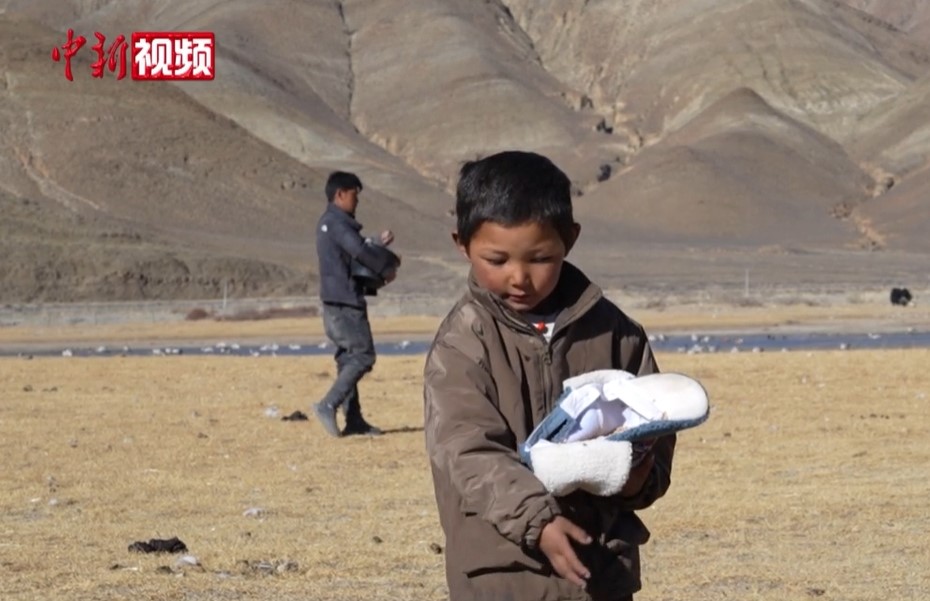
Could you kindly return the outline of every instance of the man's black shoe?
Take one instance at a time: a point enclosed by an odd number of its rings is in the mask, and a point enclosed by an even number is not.
[[[356,426],[355,424],[347,426],[342,432],[342,436],[358,435],[377,436],[383,435],[385,433],[379,428],[368,423],[364,423]]]
[[[340,432],[336,420],[336,409],[320,402],[313,405],[313,411],[317,418],[328,434],[334,437],[340,437]]]

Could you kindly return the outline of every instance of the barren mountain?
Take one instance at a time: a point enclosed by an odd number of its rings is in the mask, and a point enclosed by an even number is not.
[[[88,267],[65,270],[75,282],[43,282],[45,271],[40,271],[25,298],[69,299],[68,286],[73,287],[76,300],[113,295],[105,287],[96,292],[84,279],[119,277],[150,282],[131,297],[215,296],[224,279],[231,279],[236,294],[279,292],[283,287],[266,273],[280,273],[288,291],[308,291],[314,280],[313,225],[325,205],[322,191],[325,174],[275,149],[228,118],[206,108],[172,85],[139,86],[128,80],[82,78],[91,61],[78,55],[73,65],[74,81],[68,81],[48,56],[48,49],[60,42],[60,36],[31,22],[8,20],[0,22],[0,39],[4,40],[0,61],[6,83],[0,90],[0,115],[6,135],[0,145],[0,185],[15,199],[33,200],[50,221],[82,219],[82,223],[100,223],[160,244],[151,248],[152,256],[129,257],[103,244],[86,247],[87,257],[77,257]],[[432,250],[432,231],[449,226],[434,213],[418,210],[375,189],[366,194],[365,216],[371,226],[393,224],[412,251]],[[15,243],[21,250],[6,255],[11,261],[24,253],[45,264],[42,249],[54,244],[46,234],[31,241],[39,248],[29,252],[30,241],[18,234]],[[261,269],[207,271],[204,262],[191,263],[181,256],[186,252],[211,257],[221,264],[262,264]],[[178,273],[161,274],[163,262],[182,263]],[[111,255],[120,256],[118,273],[109,274]],[[15,223],[4,210],[4,227]],[[13,244],[13,234],[3,236],[4,245]],[[30,271],[27,263],[16,269]]]
[[[324,205],[322,184],[331,169],[354,170],[366,182],[359,215],[367,230],[394,228],[406,275],[390,287],[393,294],[448,293],[459,285],[463,266],[450,245],[452,190],[460,162],[501,149],[519,148],[546,152],[572,176],[584,237],[573,257],[607,286],[694,285],[729,278],[751,264],[775,285],[885,282],[888,272],[923,274],[928,244],[930,182],[925,158],[930,150],[930,45],[924,32],[930,13],[916,0],[552,0],[363,0],[256,3],[212,0],[0,0],[0,251],[4,301],[215,296],[225,280],[237,295],[312,294],[315,288],[314,223]],[[213,31],[218,42],[216,80],[172,84],[90,77],[91,42],[74,58],[72,82],[49,54],[65,42],[68,27],[90,39],[142,31]]]
[[[930,168],[925,167],[913,174],[882,196],[865,204],[861,212],[867,226],[889,247],[905,247],[924,253],[930,252],[930,238],[927,225],[930,221]]]
[[[930,73],[913,84],[904,92],[877,106],[862,118],[856,127],[857,132],[850,145],[851,151],[862,159],[900,176],[904,176],[927,165],[930,142]]]
[[[859,234],[846,217],[870,189],[871,180],[836,143],[810,127],[779,113],[750,89],[738,89],[704,110],[682,127],[640,153],[618,177],[608,181],[594,192],[592,201],[582,203],[582,216],[590,209],[590,220],[600,211],[617,218],[616,227],[629,238],[750,247],[763,245],[844,247],[853,244]],[[792,227],[784,227],[790,216]]]
[[[930,4],[923,0],[840,0],[846,4],[876,17],[896,29],[907,33],[909,37],[917,43],[926,45],[930,40]]]
[[[569,0],[541,3],[530,0],[508,0],[518,23],[528,32],[548,69],[571,85],[586,92],[617,128],[634,129],[647,139],[681,127],[703,109],[737,88],[750,87],[777,109],[832,136],[844,136],[854,119],[882,100],[903,91],[914,77],[927,69],[927,59],[913,56],[910,45],[880,24],[863,22],[861,14],[828,1],[772,0],[629,0],[625,2]]]

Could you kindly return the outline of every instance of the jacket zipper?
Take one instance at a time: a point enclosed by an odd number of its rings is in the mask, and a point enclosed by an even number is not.
[[[543,367],[543,396],[544,406],[547,414],[552,411],[553,396],[551,392],[552,382],[551,372],[552,358],[552,347],[551,342],[559,331],[565,327],[567,323],[563,324],[563,328],[558,328],[554,327],[548,342],[543,335],[524,321],[511,317],[506,310],[501,310],[504,316],[518,331],[522,331],[536,336],[541,339],[544,345],[544,350],[542,353]],[[578,311],[578,313],[584,313],[584,311]]]
[[[551,375],[552,355],[551,346],[549,342],[545,342],[543,357],[544,368],[543,371],[543,382],[544,406],[547,414],[552,411],[552,395],[551,391],[552,387],[552,379]]]
[[[544,367],[543,372],[544,398],[544,404],[547,414],[553,410],[552,379],[551,373],[552,357],[552,342],[561,331],[574,321],[577,315],[583,315],[597,299],[600,296],[591,299],[583,305],[577,306],[575,314],[561,324],[561,328],[557,318],[548,342],[540,333],[536,332],[536,335],[541,337],[545,345],[543,356]],[[561,397],[561,385],[559,391],[555,398]]]

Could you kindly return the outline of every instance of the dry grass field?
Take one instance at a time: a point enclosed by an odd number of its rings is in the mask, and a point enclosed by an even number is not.
[[[860,303],[848,303],[825,295],[806,302],[790,303],[762,303],[746,306],[734,304],[682,304],[659,308],[641,307],[642,299],[617,301],[652,333],[676,331],[711,331],[810,330],[822,331],[854,330],[859,332],[901,330],[911,327],[930,328],[930,304],[918,304],[907,307],[892,306],[883,298]],[[44,324],[28,323],[0,328],[0,348],[35,347],[49,346],[59,348],[69,345],[87,347],[103,343],[114,345],[146,343],[196,343],[200,341],[272,341],[280,343],[322,340],[324,336],[322,321],[318,316],[257,320],[227,321],[210,319],[149,322],[127,319],[104,324]],[[402,338],[430,340],[440,321],[439,317],[410,315],[406,316],[372,316],[371,323],[377,341]]]
[[[322,395],[334,372],[329,357],[0,359],[0,597],[5,600],[276,600],[444,600],[441,543],[423,445],[421,410],[421,357],[384,357],[363,384],[364,407],[371,421],[393,432],[381,438],[328,439],[315,422],[289,422],[265,414],[274,405],[285,415]],[[923,599],[930,586],[930,546],[927,542],[927,482],[930,459],[930,350],[660,355],[661,367],[700,377],[712,396],[711,421],[681,436],[672,490],[643,516],[654,536],[644,549],[644,590],[636,600]],[[175,536],[184,541],[198,565],[179,565],[178,556],[129,553],[131,542]]]

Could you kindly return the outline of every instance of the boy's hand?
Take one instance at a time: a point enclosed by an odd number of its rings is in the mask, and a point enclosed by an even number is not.
[[[381,232],[380,237],[381,243],[385,246],[389,246],[394,240],[394,233],[390,230],[385,230]]]
[[[541,531],[539,543],[540,550],[545,554],[553,568],[560,576],[581,587],[585,587],[585,582],[590,576],[588,569],[581,563],[571,544],[571,539],[582,544],[587,544],[591,543],[591,537],[582,529],[566,518],[558,515],[553,521],[548,523]]]
[[[625,484],[619,493],[621,497],[634,497],[640,492],[648,479],[655,462],[655,454],[651,452],[643,458],[641,462],[631,469],[629,476]]]

